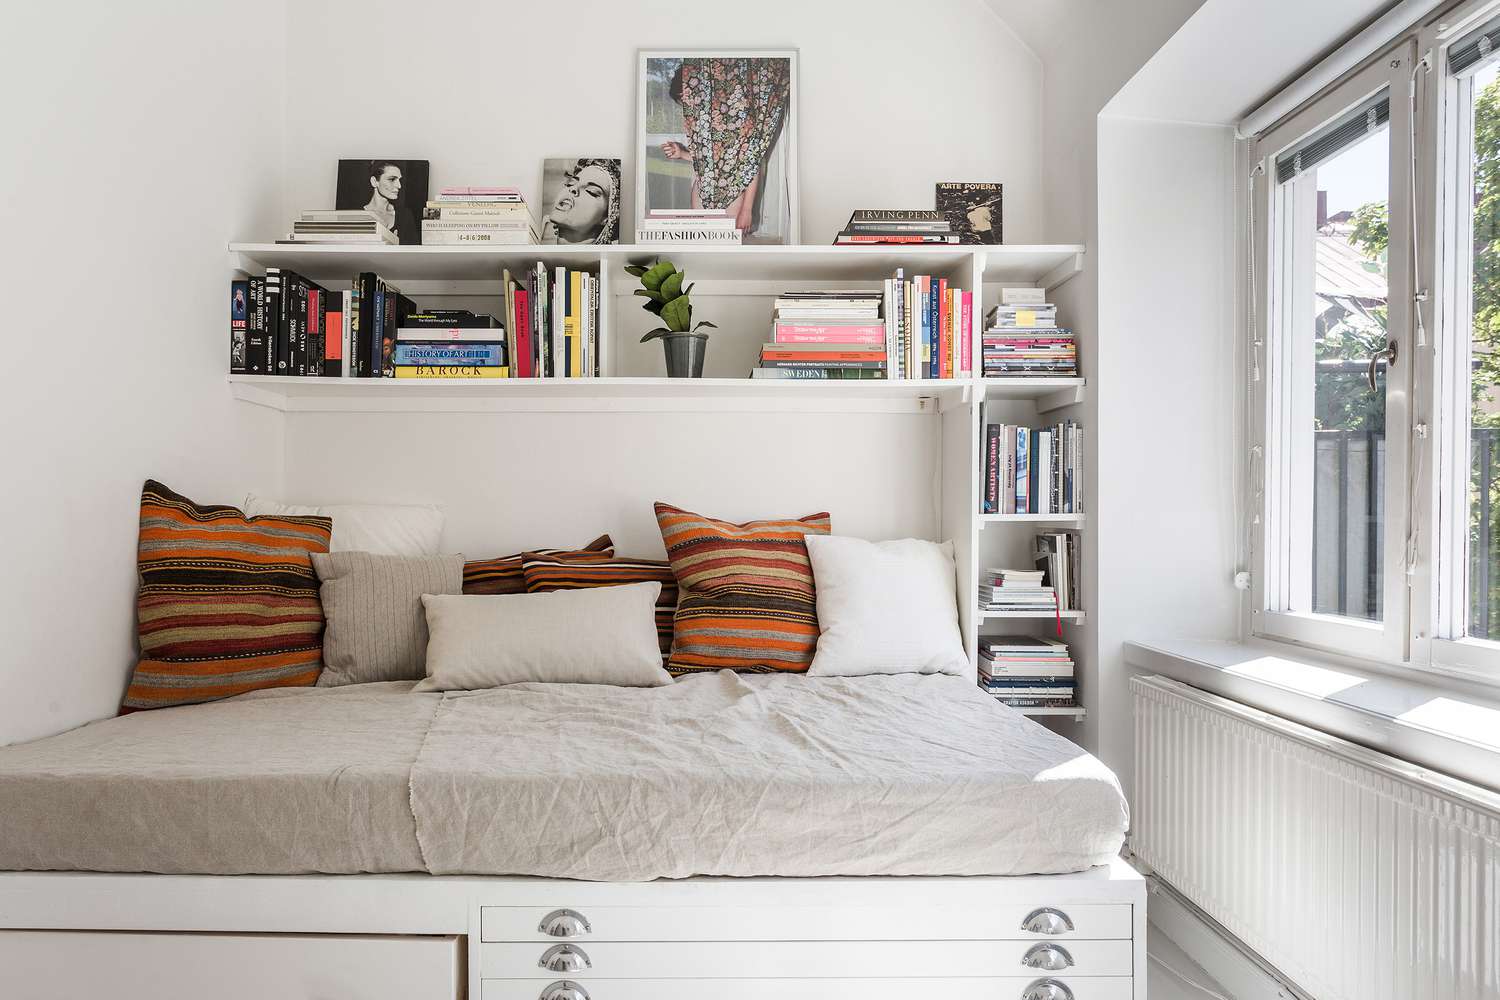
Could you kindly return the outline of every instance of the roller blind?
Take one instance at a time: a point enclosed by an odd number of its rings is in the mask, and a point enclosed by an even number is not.
[[[1381,93],[1349,111],[1277,157],[1276,166],[1278,182],[1285,182],[1329,159],[1388,124],[1390,115],[1390,104],[1388,90]]]
[[[1496,19],[1461,38],[1450,47],[1448,57],[1448,67],[1451,74],[1459,74],[1490,58],[1492,52],[1500,47],[1500,19]]]

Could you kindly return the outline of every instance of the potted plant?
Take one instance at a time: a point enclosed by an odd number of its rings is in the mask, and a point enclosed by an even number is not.
[[[664,325],[648,332],[641,339],[641,344],[657,338],[662,339],[668,378],[702,378],[708,335],[699,331],[705,328],[718,329],[712,322],[704,321],[692,324],[691,285],[684,285],[685,274],[668,261],[658,261],[651,266],[627,265],[625,270],[639,279],[643,287],[633,293],[648,299],[642,306],[661,320]]]

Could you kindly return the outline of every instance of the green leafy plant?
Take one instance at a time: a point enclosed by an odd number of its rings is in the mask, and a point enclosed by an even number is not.
[[[666,324],[650,331],[641,338],[642,343],[674,334],[695,333],[705,328],[718,329],[712,322],[700,321],[694,326],[692,322],[692,308],[689,296],[693,286],[685,284],[685,273],[679,270],[669,261],[658,261],[651,266],[627,265],[625,270],[640,280],[642,288],[634,290],[634,294],[648,299],[642,306]]]

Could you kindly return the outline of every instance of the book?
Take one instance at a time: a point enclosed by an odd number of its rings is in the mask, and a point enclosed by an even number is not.
[[[927,233],[912,233],[897,231],[873,232],[860,232],[844,230],[837,235],[835,245],[875,245],[898,244],[958,244],[961,239],[957,234]]]
[[[409,329],[423,327],[448,328],[494,328],[500,325],[494,316],[487,314],[477,314],[468,310],[456,309],[425,309],[407,316],[403,328]]]
[[[766,368],[762,367],[751,370],[751,377],[755,379],[790,380],[865,380],[884,379],[887,373],[881,369],[835,369],[824,367]]]
[[[941,182],[936,185],[935,204],[965,244],[1002,244],[1003,185],[999,183],[979,182]]]
[[[937,210],[876,210],[863,209],[854,211],[850,218],[850,223],[887,222],[908,222],[947,223],[947,218],[945,214]]]
[[[470,378],[497,379],[509,377],[508,369],[503,366],[486,367],[464,366],[454,366],[405,365],[394,367],[394,377],[400,379],[447,379]]]
[[[641,244],[674,243],[715,243],[735,245],[742,243],[742,233],[737,229],[713,229],[697,228],[680,230],[653,226],[648,224],[636,231],[636,243]]]
[[[418,342],[399,342],[394,349],[394,363],[397,367],[416,365],[436,366],[453,365],[482,366],[488,367],[506,365],[506,349],[503,343],[438,344]]]
[[[810,368],[884,370],[886,366],[885,360],[800,360],[766,359],[761,362],[763,368]]]
[[[231,280],[230,297],[230,373],[235,374],[244,374],[250,372],[248,341],[249,279]]]
[[[775,322],[772,329],[772,340],[779,345],[810,344],[868,344],[886,346],[887,328],[885,324],[829,325],[795,322]]]
[[[289,351],[286,337],[287,333],[282,299],[283,273],[279,267],[267,267],[265,276],[266,290],[267,334],[271,341],[272,375],[288,375],[286,367]]]
[[[424,222],[422,233],[424,245],[445,246],[486,245],[529,245],[537,242],[532,232],[522,229],[504,230],[487,227],[471,227],[449,230],[429,230]]]
[[[786,345],[766,344],[760,354],[762,361],[778,360],[791,361],[876,361],[883,362],[887,360],[883,347],[876,345],[867,348],[856,345]]]

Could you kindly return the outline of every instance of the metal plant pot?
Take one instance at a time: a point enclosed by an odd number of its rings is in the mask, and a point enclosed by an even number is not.
[[[662,337],[667,375],[671,378],[702,378],[708,338],[708,334],[683,332],[668,334]]]

